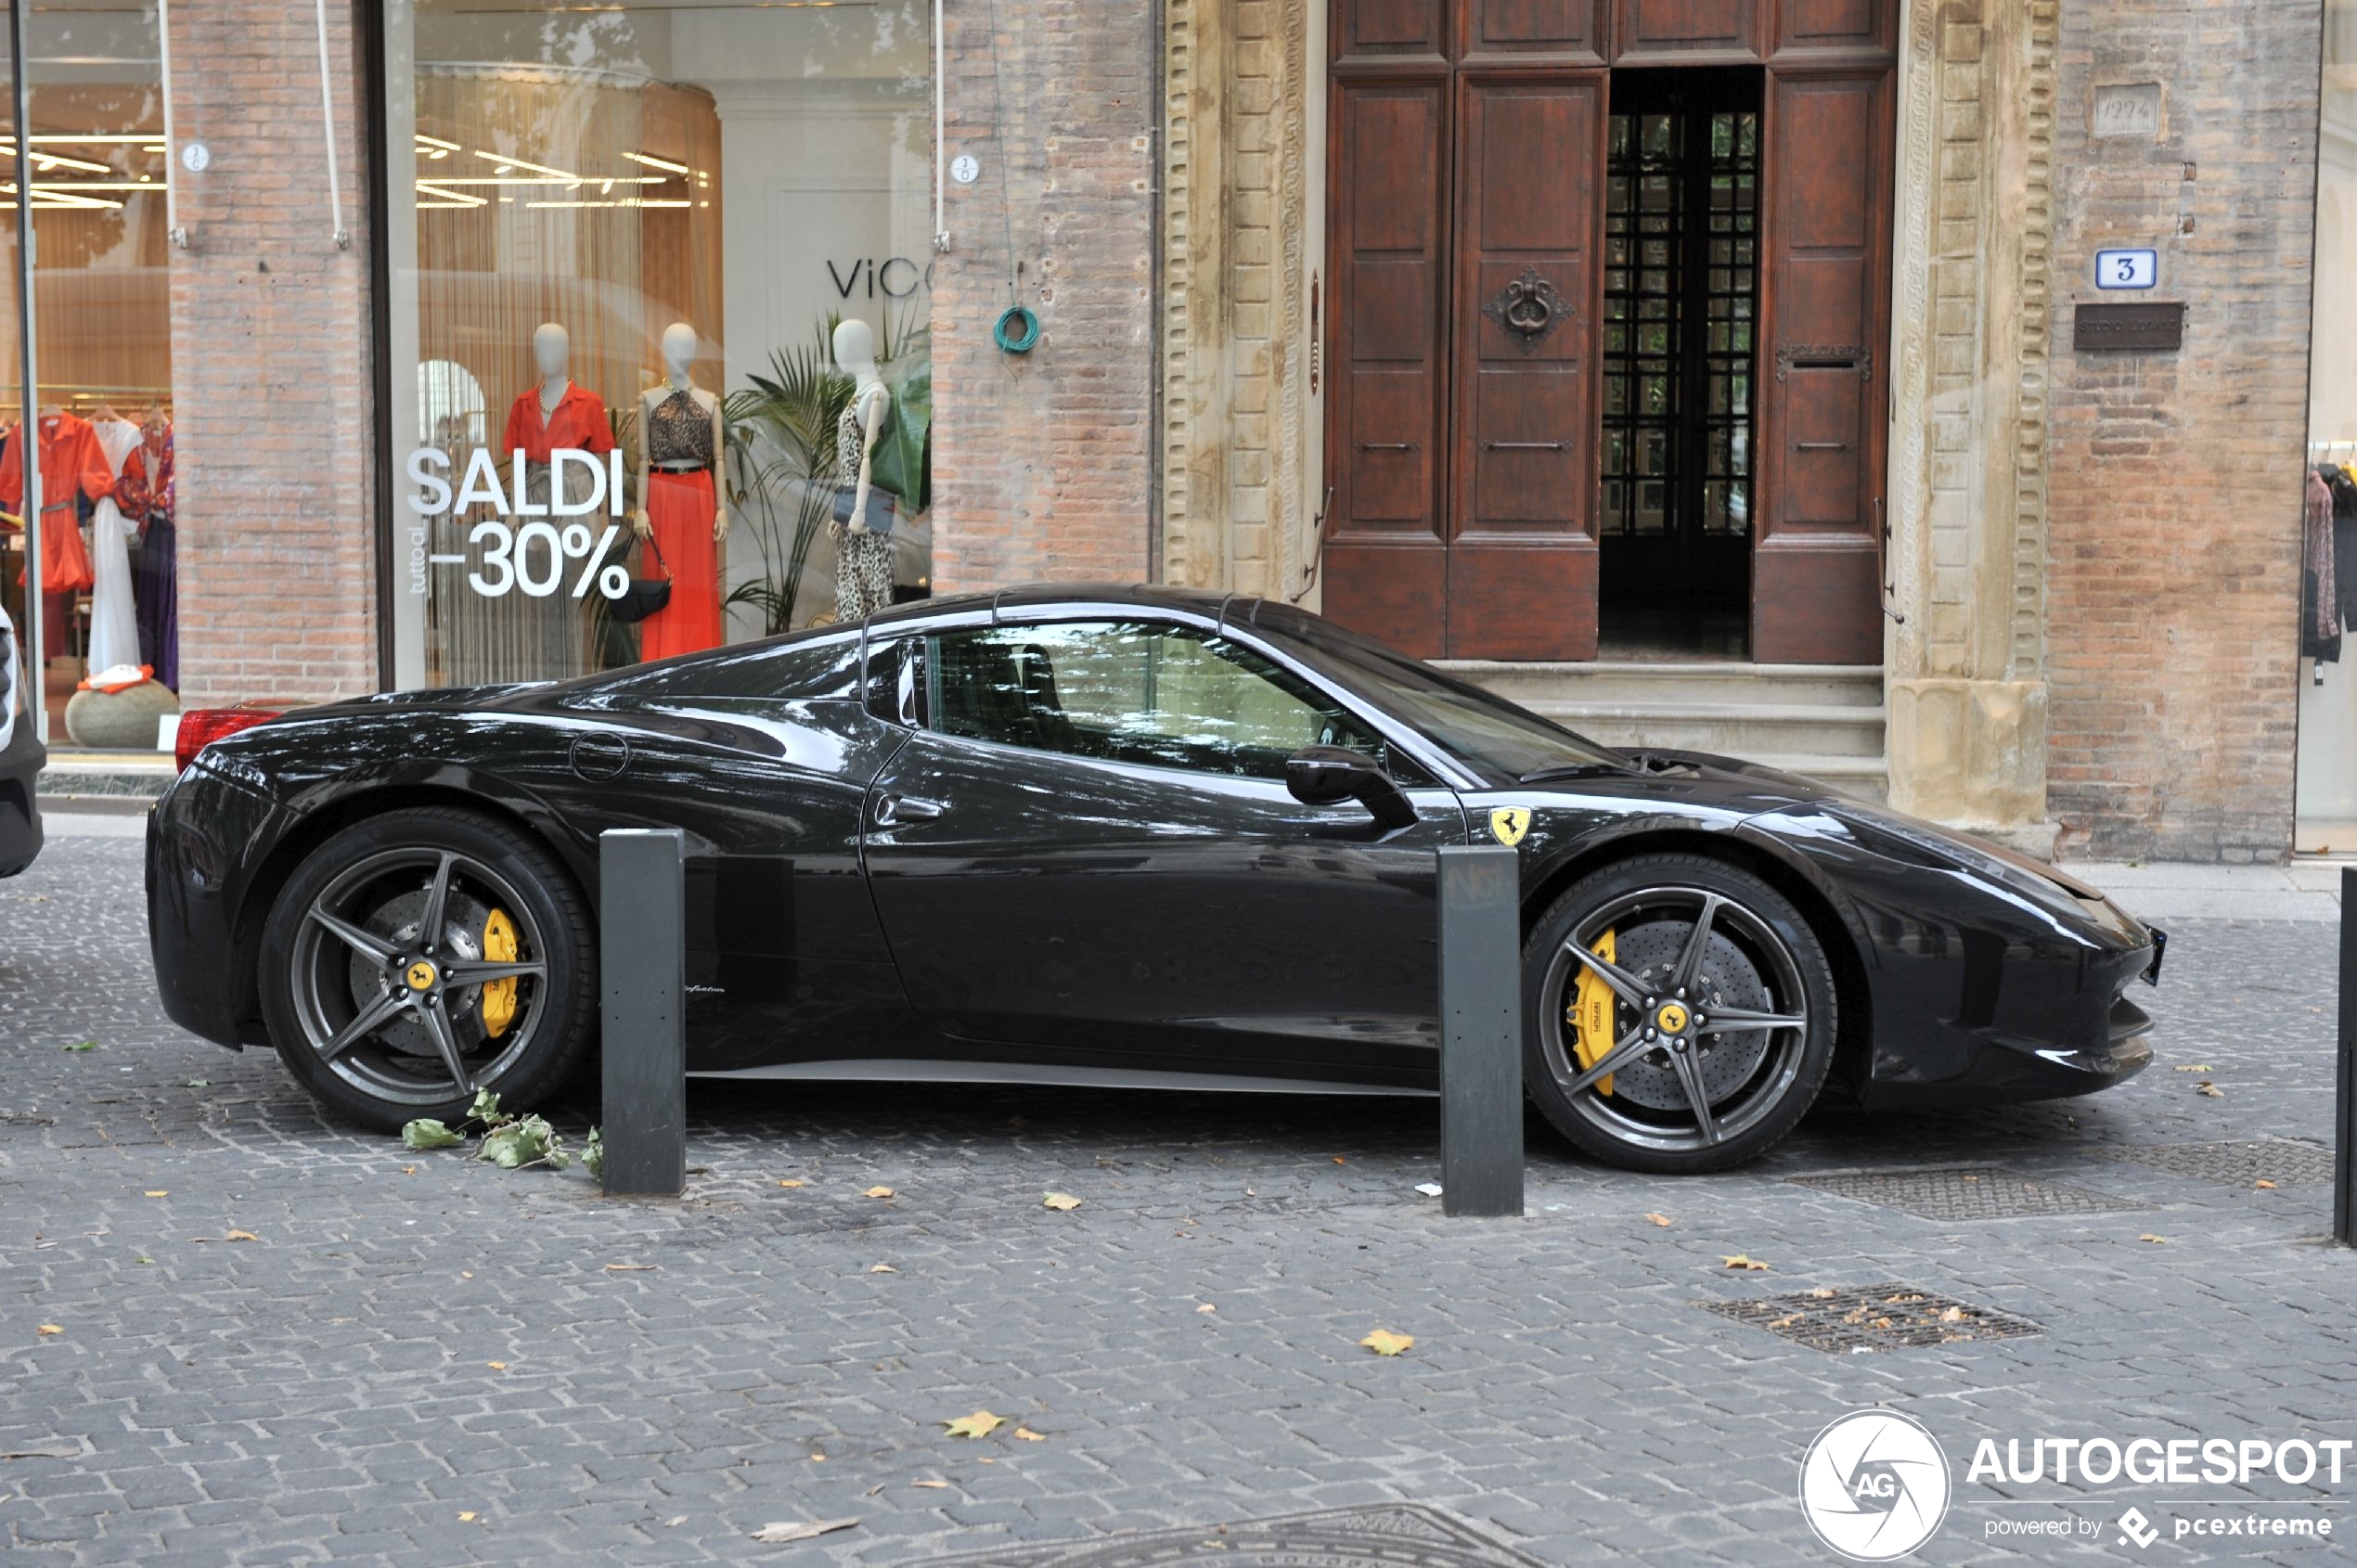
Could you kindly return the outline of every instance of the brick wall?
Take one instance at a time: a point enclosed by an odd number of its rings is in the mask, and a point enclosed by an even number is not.
[[[351,6],[328,6],[348,250],[338,250],[328,206],[315,9],[281,0],[207,0],[172,8],[175,131],[181,144],[206,143],[213,162],[203,174],[179,173],[179,213],[193,246],[171,256],[183,700],[193,706],[244,699],[317,700],[377,688],[367,205]]]
[[[1143,0],[1023,0],[998,7],[995,48],[990,6],[951,6],[946,47],[947,152],[978,159],[982,175],[972,186],[949,186],[947,223],[953,248],[936,263],[933,304],[934,374],[934,585],[941,592],[1041,579],[1136,582],[1148,578],[1152,457],[1156,34],[1154,7]],[[1037,311],[1042,337],[1029,355],[1005,355],[991,341],[992,322],[1013,298]]]
[[[2057,202],[2048,603],[2051,690],[2049,803],[2067,853],[2197,859],[2277,859],[2291,848],[2296,715],[2297,624],[2320,14],[2317,0],[2077,0],[2064,5],[2055,151]],[[2073,353],[2071,302],[2091,298],[2093,251],[2111,245],[2159,246],[2162,298],[2190,303],[2183,353]],[[2157,83],[2164,92],[2159,136],[2095,138],[2090,130],[2099,86]]]

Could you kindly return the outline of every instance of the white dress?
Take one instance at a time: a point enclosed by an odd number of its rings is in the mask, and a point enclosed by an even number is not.
[[[137,530],[109,495],[97,502],[92,517],[90,548],[93,576],[89,670],[94,676],[121,665],[138,667],[141,659],[127,545]],[[92,421],[94,431],[113,475],[119,476],[125,458],[141,442],[140,427],[121,418],[100,418]]]

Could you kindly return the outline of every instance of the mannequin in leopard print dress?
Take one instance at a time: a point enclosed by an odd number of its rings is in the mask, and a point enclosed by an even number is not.
[[[834,477],[837,486],[854,492],[849,521],[831,521],[831,536],[837,549],[836,618],[839,624],[857,622],[891,604],[893,547],[891,536],[868,528],[873,446],[890,408],[891,395],[882,382],[875,362],[872,333],[865,322],[848,318],[836,327],[832,345],[837,366],[854,378],[857,387],[838,420]]]

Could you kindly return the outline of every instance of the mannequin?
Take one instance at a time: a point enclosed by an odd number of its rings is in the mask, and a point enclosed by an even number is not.
[[[125,515],[117,499],[124,462],[143,441],[140,428],[103,405],[91,421],[96,441],[108,465],[109,491],[97,498],[90,521],[90,548],[94,579],[88,662],[94,676],[137,666],[142,662],[128,546],[137,529],[135,521]]]
[[[173,426],[160,403],[149,407],[142,422],[142,443],[128,455],[116,480],[116,503],[132,525],[144,531],[142,547],[134,580],[141,662],[154,668],[155,678],[167,688],[177,692],[176,491]]]
[[[39,530],[42,572],[40,590],[45,595],[42,658],[48,661],[65,653],[74,596],[92,587],[95,578],[76,518],[78,495],[95,499],[111,490],[114,475],[89,423],[54,405],[41,405],[37,415],[37,440],[13,439],[0,456],[0,509],[21,514],[23,502],[25,447],[36,443],[42,514],[25,521]]]
[[[491,601],[463,595],[451,619],[448,651],[453,677],[461,681],[557,678],[583,673],[590,666],[580,603],[560,593],[545,598],[510,594]],[[527,509],[551,507],[551,453],[563,449],[602,456],[616,446],[606,406],[597,394],[573,383],[569,377],[570,337],[562,324],[547,321],[535,329],[530,342],[536,384],[515,397],[502,438],[509,476],[522,464],[523,505]],[[581,464],[568,464],[564,500],[577,505],[587,500],[594,479]],[[454,515],[444,521],[451,541],[435,548],[459,553],[475,521]],[[518,530],[541,518],[521,515],[511,520]]]
[[[850,491],[847,521],[834,521],[830,525],[837,551],[836,623],[847,623],[867,618],[891,603],[893,549],[890,535],[869,527],[873,447],[891,406],[891,394],[882,381],[875,358],[872,329],[857,318],[842,320],[833,332],[832,348],[837,367],[853,379],[856,387],[838,422],[835,475],[838,492]]]
[[[651,567],[642,551],[641,574],[668,576],[674,585],[669,604],[642,623],[641,656],[650,660],[717,647],[724,639],[721,586],[716,547],[727,536],[730,520],[718,500],[716,482],[724,454],[724,425],[719,396],[694,385],[691,371],[702,340],[691,325],[676,321],[665,328],[661,343],[666,377],[643,393],[639,411],[642,444],[639,476],[640,507],[633,518],[636,533],[651,546]]]

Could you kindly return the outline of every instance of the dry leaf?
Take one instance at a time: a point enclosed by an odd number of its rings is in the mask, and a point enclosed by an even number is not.
[[[1337,1156],[1332,1158],[1332,1163],[1338,1164],[1343,1164],[1346,1163],[1345,1157]]]
[[[1819,1287],[1813,1289],[1808,1292],[1813,1297],[1821,1299],[1831,1299],[1839,1293],[1833,1288]]]
[[[798,1189],[805,1185],[804,1180],[788,1178],[778,1180],[778,1187],[784,1189]]]
[[[2272,1180],[2260,1179],[2255,1183],[2256,1188],[2261,1189],[2276,1189],[2277,1184]]]
[[[1964,1321],[1967,1315],[1961,1306],[1951,1305],[1942,1310],[1938,1316],[1938,1320],[1944,1323],[1953,1323]]]
[[[227,1231],[223,1238],[224,1241],[236,1242],[259,1240],[255,1233],[233,1227]]]
[[[2182,1073],[2209,1073],[2214,1072],[2214,1067],[2210,1064],[2174,1064],[2171,1070]]]
[[[486,1366],[492,1369],[504,1371],[508,1366],[508,1362],[494,1360],[486,1362]]]
[[[656,1271],[660,1266],[641,1264],[619,1263],[611,1263],[603,1266],[605,1271],[619,1272]]]
[[[1043,1207],[1059,1212],[1068,1212],[1079,1207],[1083,1200],[1066,1193],[1051,1191],[1043,1194]]]
[[[831,1533],[857,1526],[860,1521],[856,1518],[844,1518],[805,1523],[783,1522],[771,1523],[752,1533],[751,1539],[763,1544],[783,1544],[814,1538]]]
[[[898,1272],[895,1268],[888,1265],[880,1263],[871,1266],[868,1272],[871,1274],[893,1274]]]
[[[2151,1233],[2145,1233],[2140,1236],[2139,1240],[2144,1242],[2157,1244],[2166,1244],[2166,1238]]]
[[[985,1409],[945,1423],[949,1436],[957,1437],[978,1438],[986,1436],[1003,1423],[1003,1420]]]
[[[473,1522],[478,1516],[475,1511],[460,1511],[457,1517],[461,1522]]]
[[[2223,1091],[2211,1082],[2205,1080],[2196,1085],[2197,1093],[2209,1098],[2224,1098]]]
[[[1214,1304],[1205,1303],[1198,1305],[1195,1309],[1198,1314],[1207,1314],[1216,1313],[1217,1309]]]
[[[1799,1317],[1796,1314],[1774,1320],[1767,1325],[1771,1330],[1781,1330],[1791,1326],[1799,1321]]]
[[[1413,1336],[1398,1334],[1378,1328],[1358,1343],[1381,1356],[1397,1356],[1415,1343]]]
[[[1670,1227],[1672,1223],[1668,1217],[1658,1213],[1647,1212],[1643,1217],[1656,1227]]]
[[[169,1189],[146,1190],[145,1196],[151,1198],[161,1198],[169,1195]]]
[[[1722,1266],[1729,1269],[1753,1271],[1764,1271],[1770,1269],[1770,1265],[1763,1261],[1752,1259],[1746,1254],[1722,1255]]]
[[[947,1489],[949,1484],[945,1481],[939,1480],[918,1480],[910,1484],[914,1486],[930,1489]]]
[[[877,1185],[866,1190],[863,1195],[872,1199],[883,1200],[896,1197],[895,1189],[888,1186]]]
[[[406,1176],[414,1175],[419,1167],[414,1164],[406,1165],[402,1168],[402,1174]]]
[[[61,1326],[51,1324],[42,1324],[37,1327],[37,1335],[44,1337],[61,1335],[64,1331]]]
[[[1043,1442],[1047,1440],[1045,1434],[1039,1433],[1025,1427],[1018,1426],[1013,1434],[1018,1439],[1033,1442]]]

